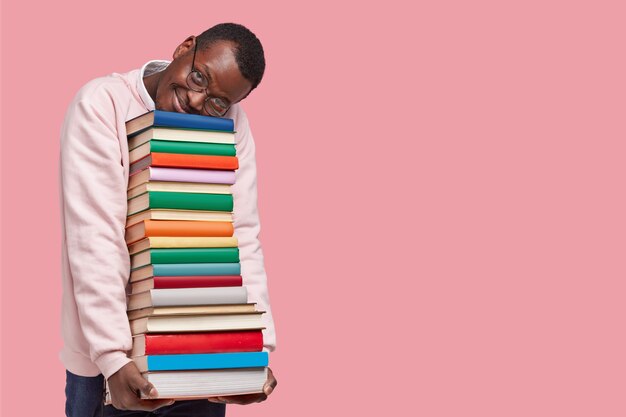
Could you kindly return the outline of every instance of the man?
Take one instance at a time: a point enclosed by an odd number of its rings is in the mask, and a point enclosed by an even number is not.
[[[235,233],[239,241],[242,276],[249,291],[249,301],[257,303],[260,310],[265,310],[264,349],[272,351],[275,347],[275,337],[260,243],[256,187],[255,146],[246,115],[238,104],[261,82],[265,66],[263,49],[255,35],[243,26],[234,24],[219,24],[196,37],[191,35],[175,49],[172,62],[151,60],[139,70],[98,78],[86,84],[78,93],[69,107],[62,130],[60,175],[62,230],[62,269],[63,287],[62,328],[64,346],[60,356],[67,370],[66,399],[66,415],[71,417],[114,416],[145,416],[157,409],[162,416],[224,416],[226,403],[246,404],[265,400],[277,383],[270,369],[263,393],[192,401],[140,400],[138,391],[154,397],[158,394],[152,385],[144,379],[126,353],[133,345],[126,313],[126,287],[130,272],[129,255],[123,238],[127,207],[126,194],[129,168],[125,121],[154,109],[232,118],[235,122],[237,151],[240,166],[233,188]],[[102,407],[104,377],[108,380],[113,406]],[[141,410],[132,412],[118,410]]]

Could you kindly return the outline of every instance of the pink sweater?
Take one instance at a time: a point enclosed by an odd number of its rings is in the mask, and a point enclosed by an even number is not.
[[[65,343],[59,357],[70,372],[84,376],[94,376],[102,373],[107,379],[130,360],[125,353],[131,349],[131,335],[126,312],[127,295],[125,290],[130,274],[129,254],[124,239],[124,231],[127,209],[126,195],[129,172],[129,158],[124,122],[155,108],[154,104],[144,88],[141,69],[124,74],[114,74],[93,80],[82,87],[68,108],[61,134],[60,177],[62,240],[62,334]],[[275,333],[269,301],[262,251],[258,237],[260,229],[257,205],[255,146],[246,115],[239,105],[234,105],[225,116],[235,120],[237,154],[240,165],[232,191],[234,198],[234,216],[235,234],[239,240],[242,276],[249,293],[249,302],[258,302],[258,308],[265,311],[264,345],[266,350],[274,351],[275,345]]]

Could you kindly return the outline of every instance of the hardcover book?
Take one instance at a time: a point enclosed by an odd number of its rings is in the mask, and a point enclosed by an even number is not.
[[[152,127],[144,130],[128,138],[128,148],[131,151],[151,140],[156,140],[176,142],[201,143],[227,144],[234,145],[236,141],[234,132],[202,130],[178,128]]]
[[[129,295],[127,310],[132,310],[150,307],[196,305],[238,304],[243,304],[247,303],[247,290],[245,286],[240,287],[224,287],[202,288],[185,288],[163,289],[156,289],[136,294]]]
[[[198,221],[194,222],[184,221],[164,221],[144,220],[126,229],[125,236],[127,244],[133,243],[147,237],[232,237],[234,233],[233,223],[229,222],[214,222]]]
[[[238,158],[234,156],[193,155],[178,154],[170,153],[155,153],[153,152],[130,165],[130,174],[133,174],[149,166],[156,167],[200,169],[223,170],[234,170],[238,169]]]
[[[228,353],[184,354],[172,355],[153,355],[141,356],[132,358],[140,372],[158,371],[194,370],[211,369],[247,368],[254,367],[264,367],[268,365],[268,352],[230,352]]]
[[[140,171],[132,174],[129,178],[128,188],[131,189],[141,184],[149,181],[178,182],[202,183],[213,184],[224,184],[231,185],[235,183],[236,176],[235,171],[214,170],[202,169],[193,169],[152,167],[148,167]]]
[[[131,357],[147,355],[176,354],[213,353],[239,352],[256,351],[262,351],[263,347],[263,338],[262,331],[257,330],[253,331],[241,331],[190,333],[148,334],[141,334],[133,337],[133,347],[131,353]]]
[[[150,127],[172,127],[193,129],[212,130],[230,132],[234,132],[234,121],[230,119],[183,113],[155,110],[136,117],[126,122],[127,136],[132,136]]]

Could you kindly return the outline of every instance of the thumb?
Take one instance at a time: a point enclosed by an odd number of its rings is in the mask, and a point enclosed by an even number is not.
[[[140,391],[149,398],[155,398],[159,396],[157,389],[151,383],[138,373],[133,380],[133,388]]]

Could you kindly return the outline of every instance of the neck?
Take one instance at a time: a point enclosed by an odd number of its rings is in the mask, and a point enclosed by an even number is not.
[[[152,100],[156,102],[156,96],[158,83],[162,74],[162,71],[149,75],[143,78],[144,84],[148,93],[152,99]]]

